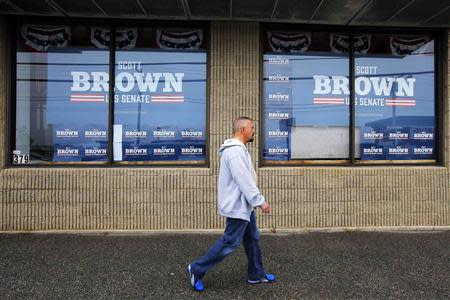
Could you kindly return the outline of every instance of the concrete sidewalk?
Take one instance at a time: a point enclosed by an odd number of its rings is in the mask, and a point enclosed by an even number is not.
[[[217,234],[153,234],[115,235],[21,234],[0,234],[0,298],[5,299],[188,299],[196,298],[219,299],[370,299],[398,298],[403,299],[450,299],[450,231],[433,231],[429,232],[358,232],[262,234],[262,245],[266,269],[278,276],[278,281],[272,284],[249,286],[246,282],[246,258],[242,247],[204,277],[205,291],[200,294],[192,291],[184,271],[187,263],[205,252],[218,236]]]

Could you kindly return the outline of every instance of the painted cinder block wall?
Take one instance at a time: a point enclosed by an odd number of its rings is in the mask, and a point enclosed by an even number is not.
[[[218,169],[218,146],[231,134],[231,121],[238,115],[248,115],[256,120],[256,131],[260,130],[259,125],[260,69],[259,24],[252,22],[211,22],[210,67],[209,77],[210,91],[209,119],[210,123],[210,168],[5,168],[6,126],[6,80],[9,75],[6,69],[6,20],[0,17],[0,168],[0,231],[76,230],[155,230],[222,229],[225,222],[217,215],[216,188]],[[273,211],[270,216],[260,215],[259,222],[263,229],[394,226],[450,226],[450,220],[450,134],[449,100],[447,91],[450,75],[445,81],[445,167],[396,167],[258,167],[258,140],[249,147],[259,174],[259,183],[263,193],[272,205]]]

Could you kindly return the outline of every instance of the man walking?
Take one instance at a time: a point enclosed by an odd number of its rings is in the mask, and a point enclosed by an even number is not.
[[[233,138],[225,140],[219,151],[220,155],[220,166],[218,188],[218,201],[219,213],[226,218],[226,226],[223,236],[208,250],[206,254],[187,266],[187,271],[191,284],[196,291],[204,291],[202,279],[206,272],[223,260],[230,254],[243,242],[248,261],[248,283],[253,284],[271,282],[275,280],[275,276],[265,272],[262,262],[262,256],[259,241],[259,232],[256,222],[255,208],[259,207],[265,213],[270,213],[270,207],[256,185],[257,178],[246,144],[253,141],[255,132],[252,118],[241,117],[233,121]]]

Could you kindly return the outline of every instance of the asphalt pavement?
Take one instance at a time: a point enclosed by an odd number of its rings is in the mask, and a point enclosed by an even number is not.
[[[186,264],[204,253],[220,235],[202,233],[92,234],[0,234],[0,299],[7,299],[325,299],[450,299],[450,231],[363,232],[359,231],[342,232],[284,233],[264,233],[260,236],[266,270],[277,275],[277,281],[271,284],[247,285],[246,280],[246,258],[242,247],[204,277],[205,290],[202,294],[192,290],[185,274]]]

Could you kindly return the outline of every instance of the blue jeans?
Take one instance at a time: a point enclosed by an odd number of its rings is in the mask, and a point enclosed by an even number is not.
[[[257,227],[255,211],[252,211],[250,218],[250,222],[241,219],[227,218],[224,234],[207,252],[206,254],[191,264],[191,269],[196,276],[201,279],[205,274],[209,270],[223,260],[237,248],[243,240],[244,246],[248,261],[248,273],[249,279],[258,279],[265,276],[265,272],[262,263],[262,256],[259,241],[259,231]]]

